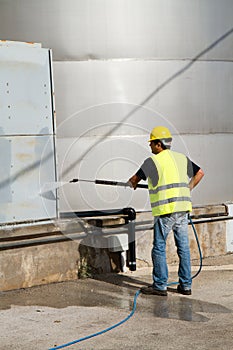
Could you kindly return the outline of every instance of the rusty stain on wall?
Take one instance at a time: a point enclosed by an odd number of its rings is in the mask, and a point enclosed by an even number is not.
[[[18,153],[15,155],[18,160],[22,162],[25,162],[29,160],[33,159],[33,155],[28,153]]]

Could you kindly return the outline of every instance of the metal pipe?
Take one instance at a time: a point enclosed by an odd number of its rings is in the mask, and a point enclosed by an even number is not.
[[[127,212],[127,208],[122,208],[124,209],[117,209],[99,210],[86,211],[74,212],[64,212],[60,214],[61,219],[62,218],[65,218],[74,217],[74,215],[81,218],[88,217],[102,216],[115,215],[128,215]]]
[[[97,211],[90,211],[78,212],[72,213],[73,218],[74,213],[77,217],[83,217],[106,216],[116,214],[126,216],[127,229],[123,229],[111,230],[111,229],[106,232],[99,229],[90,233],[95,236],[106,235],[111,235],[114,233],[118,234],[127,233],[128,235],[128,247],[129,245],[128,254],[128,263],[130,271],[136,271],[136,256],[135,233],[135,227],[136,211],[132,208],[124,208],[122,209],[109,210]],[[65,241],[69,240],[82,239],[88,236],[89,234],[88,232],[79,234],[70,232],[64,236],[58,234],[56,237],[54,233],[48,237],[42,237],[45,235],[36,235],[31,239],[26,239],[27,237],[25,235],[17,238],[16,239],[12,237],[12,242],[0,244],[0,251],[2,250],[13,249],[36,245],[46,244]],[[71,213],[67,213],[63,213],[62,217],[70,217]]]
[[[129,246],[128,253],[128,263],[130,271],[136,271],[136,253],[135,234],[135,227],[136,211],[132,208],[125,208],[123,210],[128,217],[128,248]]]
[[[78,234],[69,232],[71,233],[65,235],[56,236],[48,233],[48,237],[40,238],[35,239],[34,236],[31,240],[28,236],[27,240],[25,236],[23,240],[21,236],[17,237],[14,242],[7,239],[1,239],[0,246],[0,251],[4,250],[20,248],[37,245],[54,243],[59,242],[71,240],[78,240],[87,237],[89,233],[82,233]],[[121,228],[116,229],[108,229],[108,231],[101,230],[97,230],[91,234],[95,236],[105,235],[120,234],[129,233],[129,228],[125,229]],[[140,222],[134,222],[134,228],[135,232],[145,231],[154,229],[153,228],[152,224],[143,226],[145,224],[149,221]],[[208,220],[195,220],[193,224],[198,224],[219,221],[224,221],[233,220],[233,217],[228,217],[224,218],[216,218]],[[131,254],[128,260],[132,262],[136,260],[136,256],[133,256],[134,248],[134,244],[130,244],[130,249]],[[136,268],[136,264],[131,266]],[[4,243],[4,241],[7,242],[9,243]],[[11,239],[13,240],[13,236]],[[128,255],[129,257],[129,250]]]
[[[117,186],[128,187],[132,187],[129,182],[112,181],[106,180],[97,180],[99,179],[94,180],[78,179],[73,179],[68,183],[76,183],[80,181],[83,182],[93,183],[103,185]],[[139,184],[138,183],[137,188],[141,188],[148,189],[148,186],[145,184]]]

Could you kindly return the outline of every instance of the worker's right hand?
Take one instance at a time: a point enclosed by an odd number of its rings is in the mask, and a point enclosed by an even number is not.
[[[132,184],[129,186],[134,188],[135,191],[137,187],[137,185],[140,180],[137,175],[133,175],[128,181],[129,184]]]
[[[126,185],[131,188],[133,188],[132,182],[130,181],[131,180],[127,181]]]

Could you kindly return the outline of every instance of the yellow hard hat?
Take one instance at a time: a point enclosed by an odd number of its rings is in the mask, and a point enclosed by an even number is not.
[[[154,128],[153,128],[150,135],[150,139],[147,141],[149,142],[153,141],[157,139],[161,140],[168,139],[172,139],[172,136],[168,128],[167,128],[163,126],[158,126]]]

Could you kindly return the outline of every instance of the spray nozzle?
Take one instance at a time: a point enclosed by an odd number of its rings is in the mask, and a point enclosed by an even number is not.
[[[79,181],[79,179],[73,179],[68,182],[70,183],[75,183]]]

